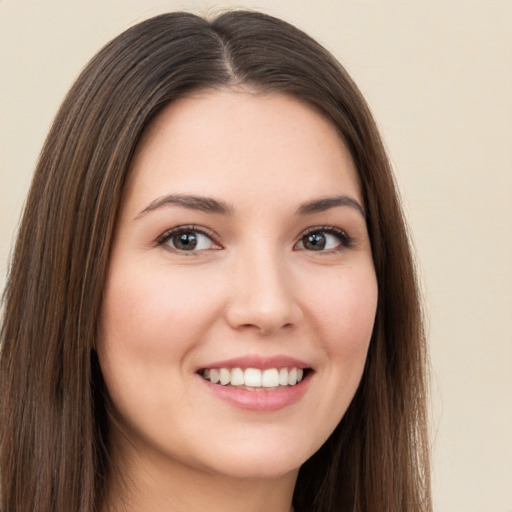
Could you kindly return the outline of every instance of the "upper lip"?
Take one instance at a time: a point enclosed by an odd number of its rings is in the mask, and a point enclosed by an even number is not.
[[[303,361],[296,358],[284,355],[279,355],[267,357],[252,355],[247,355],[249,356],[238,357],[220,361],[216,361],[203,366],[198,369],[233,368],[256,368],[260,369],[281,368],[300,368],[304,369],[311,368],[311,365]]]

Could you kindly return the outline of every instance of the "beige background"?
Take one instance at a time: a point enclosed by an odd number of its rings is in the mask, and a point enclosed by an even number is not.
[[[0,286],[4,284],[10,247],[38,152],[60,101],[82,66],[102,44],[135,22],[155,14],[178,7],[204,13],[232,5],[247,6],[284,17],[320,40],[343,62],[365,93],[383,132],[397,174],[417,249],[428,309],[433,369],[434,498],[438,512],[512,512],[512,1],[455,0],[419,2],[415,0],[333,1],[254,1],[228,2],[88,1],[0,0]]]

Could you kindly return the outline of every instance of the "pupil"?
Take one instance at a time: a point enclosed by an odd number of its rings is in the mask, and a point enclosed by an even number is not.
[[[176,236],[174,240],[175,247],[179,249],[188,250],[194,249],[197,244],[197,236],[193,233],[183,233]]]
[[[321,250],[325,248],[326,242],[325,235],[316,233],[317,234],[311,234],[306,236],[306,240],[304,242],[304,246],[309,249],[316,250]]]

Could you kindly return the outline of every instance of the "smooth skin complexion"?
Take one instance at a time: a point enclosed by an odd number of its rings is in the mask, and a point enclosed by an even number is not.
[[[118,222],[104,296],[98,349],[99,359],[112,404],[111,425],[114,464],[125,485],[113,478],[108,497],[111,511],[289,512],[299,466],[323,444],[344,414],[360,382],[373,326],[377,300],[377,287],[359,183],[353,160],[333,125],[312,108],[289,96],[228,89],[200,92],[169,105],[149,127],[136,151]]]

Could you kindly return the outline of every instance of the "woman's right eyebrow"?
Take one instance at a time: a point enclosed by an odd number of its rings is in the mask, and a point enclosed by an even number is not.
[[[220,215],[233,215],[233,208],[225,202],[209,197],[200,196],[185,194],[171,194],[156,199],[143,209],[134,219],[138,219],[142,217],[147,213],[165,206],[176,206],[208,213]]]

